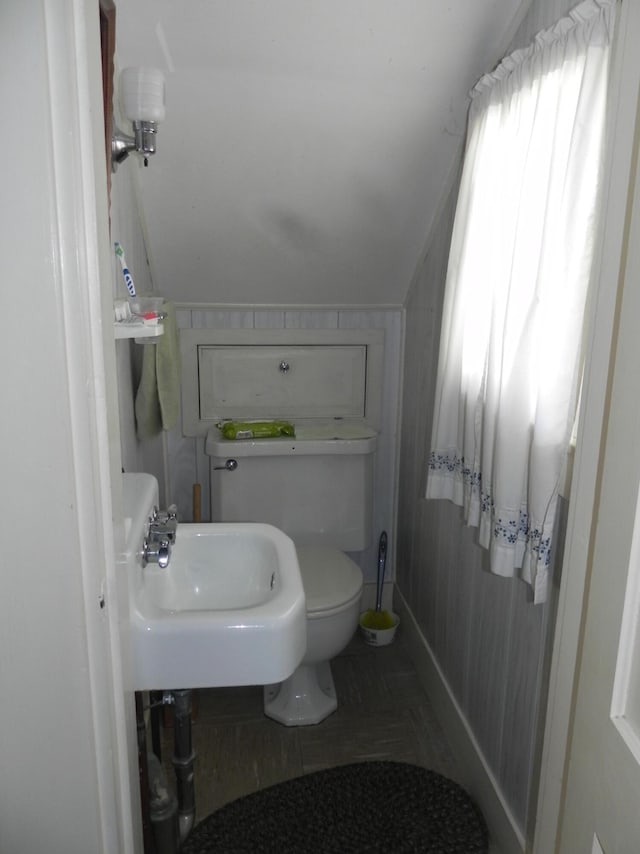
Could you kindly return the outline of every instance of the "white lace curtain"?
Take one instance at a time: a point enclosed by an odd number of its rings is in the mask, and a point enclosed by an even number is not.
[[[449,259],[441,337],[433,430],[427,482],[427,498],[448,498],[464,508],[465,523],[479,527],[479,543],[490,550],[491,570],[506,577],[519,573],[533,586],[535,603],[545,600],[559,481],[575,416],[579,384],[584,313],[593,252],[603,143],[610,42],[614,22],[615,0],[586,0],[550,30],[540,33],[528,48],[515,52],[478,83],[472,94],[466,152]]]

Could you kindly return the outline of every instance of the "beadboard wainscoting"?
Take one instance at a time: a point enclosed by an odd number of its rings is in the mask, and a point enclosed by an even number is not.
[[[394,580],[394,559],[396,482],[401,363],[403,339],[403,312],[401,308],[355,309],[264,308],[253,310],[202,305],[176,304],[178,329],[287,329],[312,330],[335,329],[348,330],[381,329],[385,332],[381,424],[378,440],[374,479],[373,542],[367,550],[351,556],[363,570],[365,583],[374,584],[377,570],[377,543],[380,532],[386,530],[391,543],[387,566],[387,580]],[[178,505],[182,521],[191,521],[193,483],[199,483],[201,487],[203,521],[209,520],[209,458],[204,452],[205,437],[183,437],[180,423],[166,435],[166,499]],[[367,586],[366,591],[370,596],[371,588]]]

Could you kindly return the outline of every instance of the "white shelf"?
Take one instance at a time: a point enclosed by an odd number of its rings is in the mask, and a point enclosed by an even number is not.
[[[164,332],[164,328],[162,324],[153,326],[123,322],[114,322],[114,333],[115,339],[151,339],[161,336]]]

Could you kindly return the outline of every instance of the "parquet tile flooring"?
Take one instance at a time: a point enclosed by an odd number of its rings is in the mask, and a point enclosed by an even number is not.
[[[201,690],[197,692],[197,713],[192,732],[193,746],[197,756],[195,764],[196,822],[235,798],[302,774],[357,761],[385,759],[410,762],[428,767],[456,780],[458,776],[453,757],[403,644],[401,629],[389,647],[368,647],[357,634],[345,651],[331,663],[339,702],[337,711],[318,725],[303,727],[286,727],[264,716],[262,706],[262,687],[251,687]],[[171,785],[172,730],[167,727],[162,734],[163,759]]]

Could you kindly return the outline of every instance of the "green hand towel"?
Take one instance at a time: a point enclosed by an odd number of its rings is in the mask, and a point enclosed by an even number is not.
[[[177,423],[179,412],[179,392],[180,358],[174,305],[166,301],[161,310],[167,315],[163,321],[164,334],[156,339],[157,343],[144,346],[141,376],[135,399],[135,412],[138,438],[143,439],[157,435],[162,429],[169,430]]]

